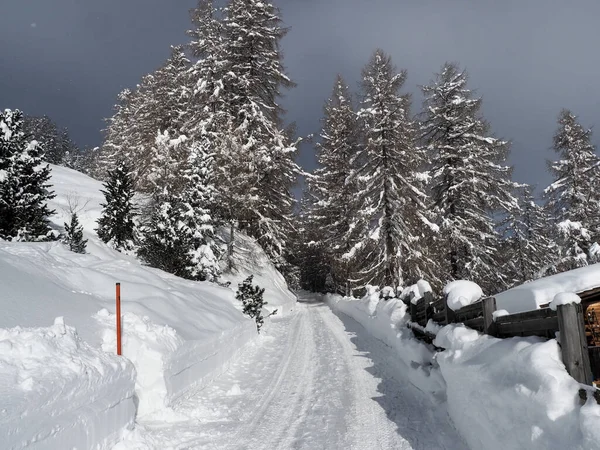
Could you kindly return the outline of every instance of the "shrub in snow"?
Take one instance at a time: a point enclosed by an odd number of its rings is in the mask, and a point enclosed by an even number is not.
[[[242,302],[243,306],[243,313],[256,320],[258,333],[264,322],[264,319],[262,315],[262,309],[268,303],[263,299],[263,295],[266,289],[252,285],[253,276],[251,275],[238,285],[238,290],[236,294],[236,299]]]
[[[448,283],[445,287],[443,291],[447,299],[447,304],[449,308],[455,311],[479,301],[483,296],[483,291],[476,283],[465,280],[459,280]]]
[[[103,242],[110,243],[116,250],[132,250],[135,242],[134,208],[132,204],[132,199],[134,194],[133,185],[133,180],[131,175],[129,166],[122,161],[119,161],[114,170],[108,171],[108,179],[104,185],[105,189],[101,192],[105,195],[105,203],[101,204],[103,210],[100,218],[98,222],[97,234]]]
[[[35,141],[27,142],[23,130],[23,114],[19,111],[6,110],[0,113],[0,238],[9,240],[26,241],[40,241],[55,240],[56,234],[50,229],[48,217],[55,213],[47,207],[47,202],[55,196],[49,190],[50,169],[48,165],[41,165],[44,157],[43,148]]]
[[[77,214],[73,211],[70,224],[65,223],[64,225],[66,234],[64,241],[68,245],[70,250],[76,253],[80,253],[82,254],[86,253],[87,239],[83,239],[83,226],[79,222]]]

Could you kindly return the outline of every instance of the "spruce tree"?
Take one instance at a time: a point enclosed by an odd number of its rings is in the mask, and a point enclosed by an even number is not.
[[[55,212],[47,207],[47,201],[53,198],[54,194],[49,189],[50,169],[48,165],[43,165],[43,148],[35,141],[27,142],[23,129],[23,114],[19,111],[5,110],[0,116],[0,238],[21,241],[37,241],[52,240],[56,238],[56,234],[51,230],[48,218]]]
[[[489,131],[489,125],[480,117],[481,99],[474,97],[473,92],[467,89],[467,74],[455,65],[447,62],[431,84],[421,88],[425,97],[422,127],[422,137],[431,159],[431,191],[433,207],[440,230],[440,243],[443,249],[444,272],[449,273],[450,279],[465,279],[475,281],[490,292],[495,292],[503,287],[506,281],[497,268],[497,258],[499,239],[494,215],[516,207],[517,201],[512,194],[515,184],[510,180],[511,168],[504,165],[509,151],[509,143],[493,137]]]
[[[66,234],[65,238],[65,242],[69,247],[70,250],[76,253],[84,254],[86,253],[87,239],[83,239],[83,227],[80,225],[78,216],[74,211],[71,215],[71,219],[70,224],[65,223],[64,225]]]
[[[389,56],[381,50],[377,50],[363,71],[362,78],[363,101],[359,115],[363,129],[363,146],[360,156],[361,165],[356,170],[361,189],[358,194],[364,219],[370,226],[363,240],[360,257],[364,262],[359,274],[363,285],[370,284],[397,288],[406,282],[415,283],[422,275],[423,258],[419,251],[419,230],[427,224],[421,219],[420,211],[425,209],[426,194],[422,191],[422,184],[418,171],[426,160],[416,145],[414,127],[409,117],[410,97],[399,93],[406,78],[406,71],[397,72]]]
[[[128,251],[133,249],[136,240],[135,235],[135,225],[133,220],[135,212],[132,201],[134,195],[133,182],[129,166],[123,161],[119,161],[114,169],[108,171],[108,179],[104,184],[105,189],[101,191],[105,198],[105,202],[101,204],[103,210],[98,221],[97,234],[102,241],[111,245],[116,249],[120,251],[124,250]]]
[[[242,282],[243,283],[238,284],[238,290],[236,293],[236,299],[242,302],[243,306],[243,313],[252,318],[254,318],[257,326],[257,330],[260,334],[260,330],[264,323],[264,319],[262,313],[263,307],[268,303],[263,299],[263,295],[266,289],[253,285],[253,276],[251,275]]]
[[[213,162],[213,157],[200,143],[192,146],[188,162],[188,167],[184,172],[185,188],[182,195],[182,215],[184,239],[188,244],[189,264],[187,268],[188,277],[192,279],[215,281],[219,275],[219,260],[221,249],[217,242],[215,234],[217,223],[212,215],[215,208],[215,192]]]
[[[142,241],[138,253],[139,257],[151,266],[180,277],[189,278],[189,270],[191,263],[189,243],[184,239],[182,216],[182,205],[180,199],[166,192],[154,194],[152,203],[151,214],[148,222],[142,229]]]
[[[554,137],[554,151],[559,154],[560,160],[549,163],[549,169],[556,179],[544,192],[547,199],[547,207],[555,227],[554,235],[559,245],[559,255],[558,270],[568,270],[595,262],[595,257],[591,251],[592,245],[599,235],[600,197],[598,178],[600,161],[596,154],[596,150],[591,141],[592,132],[583,128],[577,121],[577,117],[568,110],[562,110],[559,116],[557,132]]]

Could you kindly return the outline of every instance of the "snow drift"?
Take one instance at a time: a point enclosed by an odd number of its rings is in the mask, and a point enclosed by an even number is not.
[[[69,397],[43,397],[43,390],[23,391],[11,367],[19,365],[19,353],[11,353],[13,360],[0,371],[0,386],[15,392],[7,408],[13,413],[13,405],[22,405],[19,415],[5,420],[0,411],[0,425],[10,427],[15,448],[28,443],[38,442],[34,448],[62,448],[77,442],[85,442],[77,448],[93,448],[111,445],[122,431],[133,423],[136,402],[138,415],[145,415],[168,407],[169,403],[192,386],[204,385],[224,371],[228,363],[256,334],[255,323],[241,313],[241,307],[235,299],[237,280],[252,272],[256,260],[260,263],[260,280],[271,303],[285,310],[292,310],[295,297],[287,289],[285,282],[252,239],[244,237],[244,244],[253,258],[238,256],[239,271],[232,275],[232,285],[228,289],[211,283],[188,281],[143,265],[136,258],[115,251],[100,242],[94,231],[103,199],[100,183],[78,172],[62,167],[52,166],[52,182],[56,197],[49,204],[57,212],[52,218],[53,227],[60,229],[74,209],[78,214],[88,241],[87,254],[73,254],[62,243],[11,243],[0,241],[0,283],[2,287],[0,325],[0,333],[16,333],[17,327],[37,327],[33,335],[49,336],[48,328],[55,316],[63,316],[69,335],[80,347],[65,356],[61,346],[47,347],[48,358],[70,358],[73,364],[81,366],[89,358],[100,358],[94,370],[85,368],[80,381],[68,384]],[[123,325],[123,359],[112,356],[115,352],[115,282],[121,282]],[[32,367],[38,364],[39,379],[32,378],[33,385],[62,377],[61,368],[42,359],[31,359]],[[54,431],[46,433],[33,421],[28,420],[36,411],[54,411],[45,415],[45,423]],[[98,404],[81,407],[77,398],[98,398]],[[86,424],[87,441],[78,440],[78,423]],[[102,414],[102,410],[121,404],[117,417]],[[61,434],[60,446],[48,437]],[[0,350],[10,347],[0,339]],[[68,432],[66,425],[72,423],[74,427]],[[9,340],[11,349],[18,345]],[[29,422],[29,427],[16,422]]]
[[[380,300],[377,291],[372,288],[363,299],[355,299],[329,295],[325,299],[334,312],[348,315],[363,325],[367,331],[390,346],[393,357],[400,359],[407,369],[403,375],[419,389],[432,394],[432,400],[444,403],[458,430],[473,449],[496,449],[517,448],[562,450],[566,448],[583,450],[600,449],[600,432],[598,428],[600,408],[592,398],[582,407],[579,403],[578,391],[581,386],[569,376],[561,360],[560,348],[555,340],[545,341],[540,338],[523,338],[499,339],[481,334],[462,325],[439,326],[429,322],[426,330],[437,335],[433,344],[446,350],[435,353],[435,348],[415,339],[407,325],[410,316],[403,302],[393,299],[388,301]]]

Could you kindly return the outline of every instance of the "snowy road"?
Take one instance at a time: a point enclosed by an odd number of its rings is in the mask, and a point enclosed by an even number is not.
[[[427,397],[402,378],[389,360],[389,349],[381,342],[367,335],[363,328],[351,319],[340,320],[327,306],[304,298],[294,314],[270,323],[258,342],[250,346],[245,352],[219,380],[203,390],[190,392],[173,405],[173,411],[143,422],[134,434],[114,450],[135,449],[344,449],[465,449],[465,445],[455,431],[443,409],[434,407]]]

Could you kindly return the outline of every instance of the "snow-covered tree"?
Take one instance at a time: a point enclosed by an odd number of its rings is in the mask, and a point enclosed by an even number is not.
[[[420,266],[423,261],[418,249],[419,243],[419,229],[426,226],[420,211],[425,210],[426,195],[421,188],[422,180],[418,171],[424,162],[424,155],[416,145],[414,127],[409,117],[410,97],[399,93],[406,78],[406,71],[397,72],[390,57],[378,49],[362,72],[362,106],[359,113],[363,129],[364,144],[360,156],[360,166],[356,171],[360,191],[358,195],[364,220],[370,225],[368,235],[364,236],[360,257],[364,262],[359,274],[363,286],[367,284],[398,287],[406,282],[415,282],[422,276]]]
[[[271,3],[257,0],[230,0],[224,10],[223,25],[224,40],[222,54],[227,76],[224,81],[224,97],[235,134],[242,146],[239,154],[234,156],[233,168],[244,167],[248,177],[256,180],[255,187],[256,195],[247,198],[247,202],[236,212],[236,218],[240,225],[258,240],[261,245],[276,262],[280,262],[284,254],[286,235],[292,225],[292,214],[294,199],[291,189],[300,170],[295,161],[296,145],[281,127],[283,110],[278,103],[282,88],[289,88],[295,85],[285,73],[279,44],[287,31],[282,27],[279,12]],[[250,164],[244,164],[248,154],[250,158]],[[235,163],[236,157],[241,158],[242,164]]]
[[[74,211],[71,215],[71,219],[69,224],[64,223],[65,232],[66,234],[64,239],[70,250],[76,253],[80,253],[82,254],[86,253],[87,239],[83,239],[83,228],[79,222],[79,218]]]
[[[185,187],[182,197],[182,218],[184,226],[184,238],[187,243],[190,260],[187,270],[189,278],[194,279],[213,281],[219,276],[219,259],[221,252],[221,247],[217,242],[215,234],[217,222],[213,215],[215,208],[215,195],[216,189],[214,184],[213,155],[209,154],[201,144],[197,144],[192,147],[188,161],[188,167],[184,172]]]
[[[23,114],[19,111],[5,110],[0,116],[0,238],[25,241],[35,241],[52,240],[56,238],[56,233],[51,230],[48,218],[54,213],[47,205],[47,201],[53,198],[54,194],[49,189],[50,169],[48,165],[43,165],[43,148],[35,141],[28,142],[23,131]]]
[[[508,211],[502,224],[502,230],[504,237],[501,250],[504,255],[503,269],[509,285],[520,284],[530,280],[538,278],[553,270],[551,268],[554,261],[555,246],[548,236],[548,218],[544,208],[536,203],[529,186],[523,186],[518,191],[518,206]]]
[[[180,199],[166,192],[154,194],[151,209],[151,215],[147,223],[142,229],[142,241],[137,255],[151,266],[184,278],[188,278],[189,270],[191,263],[189,244],[185,238],[182,230],[184,226],[182,219],[182,207]]]
[[[254,318],[257,326],[257,330],[260,334],[260,330],[264,323],[264,319],[262,313],[263,307],[268,303],[263,299],[263,295],[266,289],[253,285],[253,276],[251,275],[242,282],[243,283],[238,284],[238,290],[236,293],[236,299],[242,302],[243,306],[243,313],[252,318]]]
[[[473,92],[467,89],[467,74],[455,65],[447,62],[431,84],[421,88],[425,97],[422,127],[422,137],[431,159],[431,191],[433,206],[440,229],[440,245],[444,247],[445,272],[453,279],[465,279],[474,281],[492,292],[502,288],[505,282],[495,262],[499,243],[494,214],[500,211],[508,211],[516,207],[517,202],[512,193],[515,186],[511,179],[511,168],[504,165],[509,151],[509,143],[491,136],[487,122],[480,115],[481,99],[474,97]]]
[[[360,208],[357,181],[352,175],[360,147],[360,131],[357,118],[348,88],[342,77],[338,76],[335,82],[332,96],[326,103],[324,109],[325,114],[320,141],[317,145],[317,157],[320,167],[307,179],[310,191],[309,195],[314,198],[309,208],[305,213],[312,229],[316,232],[307,251],[312,254],[319,249],[325,249],[336,289],[350,296],[350,282],[357,267],[357,260],[350,256],[350,252],[360,241],[366,225],[359,212]]]
[[[549,163],[549,169],[556,179],[544,192],[547,199],[547,208],[555,225],[555,230],[560,252],[558,270],[566,270],[586,265],[596,261],[592,246],[600,231],[600,184],[598,180],[600,161],[596,154],[596,150],[591,141],[592,132],[583,128],[577,121],[577,117],[567,110],[562,110],[559,116],[557,131],[554,137],[554,149],[560,156],[560,160]]]
[[[108,243],[118,250],[132,250],[135,244],[136,239],[135,225],[133,220],[135,213],[134,207],[132,203],[132,199],[134,195],[133,184],[130,167],[123,161],[118,161],[114,170],[108,170],[108,179],[104,184],[104,190],[101,191],[105,198],[105,202],[101,204],[103,210],[98,222],[97,234],[103,242]]]
[[[77,147],[71,139],[67,128],[60,129],[48,116],[36,117],[38,116],[25,116],[23,130],[25,135],[25,139],[29,141],[35,140],[41,145],[44,150],[44,160],[50,163],[60,165],[65,165],[65,162],[74,155],[77,155],[79,151]]]
[[[185,122],[190,94],[188,75],[189,63],[182,47],[172,47],[171,55],[161,67],[154,72],[145,76],[134,91],[124,90],[119,96],[119,102],[115,109],[115,114],[108,121],[105,140],[101,150],[98,176],[102,179],[106,179],[106,171],[115,165],[116,161],[123,160],[131,167],[135,186],[138,191],[152,193],[156,187],[151,183],[155,173],[161,170],[165,156],[162,152],[165,148],[157,146],[156,136],[166,134],[172,139],[181,139]]]

